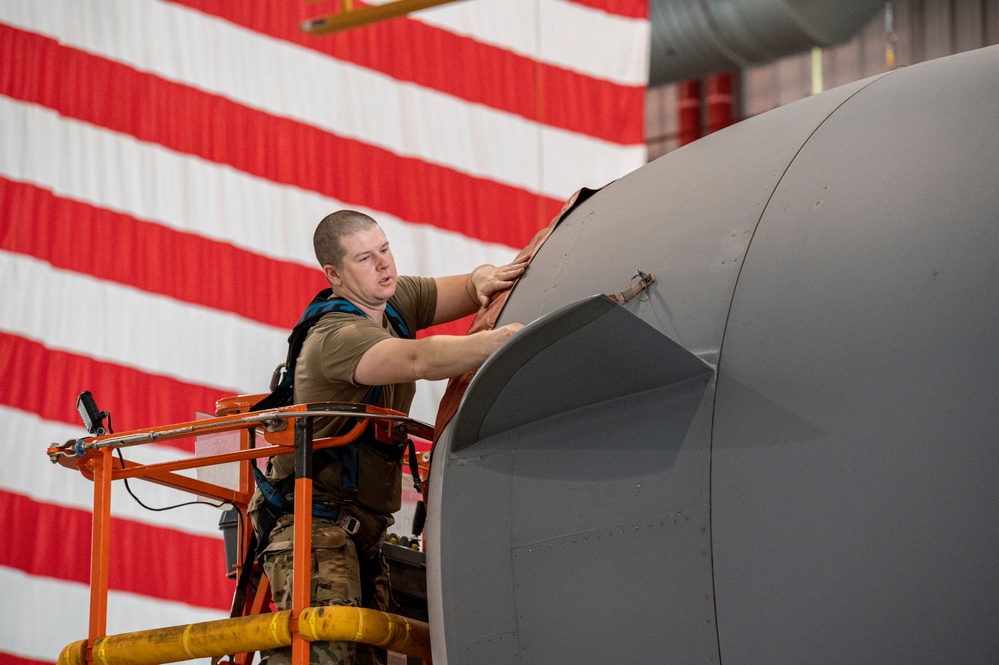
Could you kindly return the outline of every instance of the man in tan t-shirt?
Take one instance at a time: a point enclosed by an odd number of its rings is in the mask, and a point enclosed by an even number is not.
[[[362,402],[377,393],[377,405],[408,413],[413,399],[416,379],[442,380],[474,369],[523,326],[517,323],[467,336],[433,336],[420,339],[403,339],[384,313],[389,302],[411,332],[461,318],[486,305],[492,295],[510,287],[526,268],[526,256],[502,266],[481,265],[469,274],[437,278],[399,277],[387,238],[374,220],[361,213],[343,209],[322,219],[314,235],[314,248],[335,296],[348,300],[364,314],[331,311],[316,324],[306,338],[296,364],[294,402],[298,403],[326,401]],[[314,500],[358,521],[360,527],[353,536],[336,523],[316,517],[313,522],[313,576],[311,604],[363,606],[384,611],[388,609],[388,568],[381,555],[382,540],[400,503],[401,459],[373,445],[357,445],[357,486],[347,497],[341,486],[343,468],[340,459],[326,464],[314,478]],[[260,557],[279,610],[291,609],[292,514],[279,518]],[[310,662],[323,664],[382,662],[385,652],[346,642],[331,643],[313,642]],[[267,475],[275,482],[294,473],[292,456],[275,457]],[[333,419],[316,423],[316,437],[336,434],[344,424]],[[268,665],[290,663],[290,649],[269,653]],[[255,520],[262,498],[258,490],[250,507]]]

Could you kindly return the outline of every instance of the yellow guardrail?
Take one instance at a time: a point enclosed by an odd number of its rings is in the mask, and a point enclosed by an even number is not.
[[[112,635],[96,639],[92,651],[92,662],[97,665],[157,665],[205,657],[216,657],[288,646],[292,643],[292,611],[279,612]],[[298,621],[298,631],[305,641],[349,641],[373,645],[428,661],[431,657],[429,628],[427,623],[388,613],[355,607],[325,606],[305,608]],[[68,644],[60,654],[56,665],[86,665],[87,639]]]

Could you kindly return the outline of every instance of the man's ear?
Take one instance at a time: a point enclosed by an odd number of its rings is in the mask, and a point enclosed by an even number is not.
[[[325,275],[331,286],[335,287],[342,285],[342,280],[336,268],[330,264],[325,264],[323,267]]]

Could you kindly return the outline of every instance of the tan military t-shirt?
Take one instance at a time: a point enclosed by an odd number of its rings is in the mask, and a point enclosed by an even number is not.
[[[352,314],[335,312],[326,315],[312,328],[304,343],[296,365],[294,398],[296,403],[335,402],[363,402],[372,387],[354,383],[354,373],[362,355],[380,341],[399,336],[385,317],[379,322]],[[361,444],[359,448],[358,505],[369,511],[382,514],[394,513],[400,506],[400,477],[402,460],[393,460],[374,447]],[[400,276],[391,303],[413,333],[432,324],[437,302],[436,282],[430,278]],[[332,462],[315,477],[314,496],[317,501],[341,502],[340,490],[342,470],[340,462]],[[408,414],[415,392],[415,382],[383,386],[377,405]],[[279,478],[295,473],[293,456],[286,455],[274,458],[270,477]],[[336,433],[343,425],[343,419],[331,422],[316,419],[314,436],[318,438]]]

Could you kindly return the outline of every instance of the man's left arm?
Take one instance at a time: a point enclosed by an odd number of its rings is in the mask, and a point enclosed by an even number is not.
[[[468,274],[434,278],[437,288],[437,303],[433,323],[435,325],[455,320],[474,313],[489,303],[489,299],[495,294],[511,287],[524,272],[528,263],[528,256],[519,255],[512,262],[501,266],[481,265]]]

